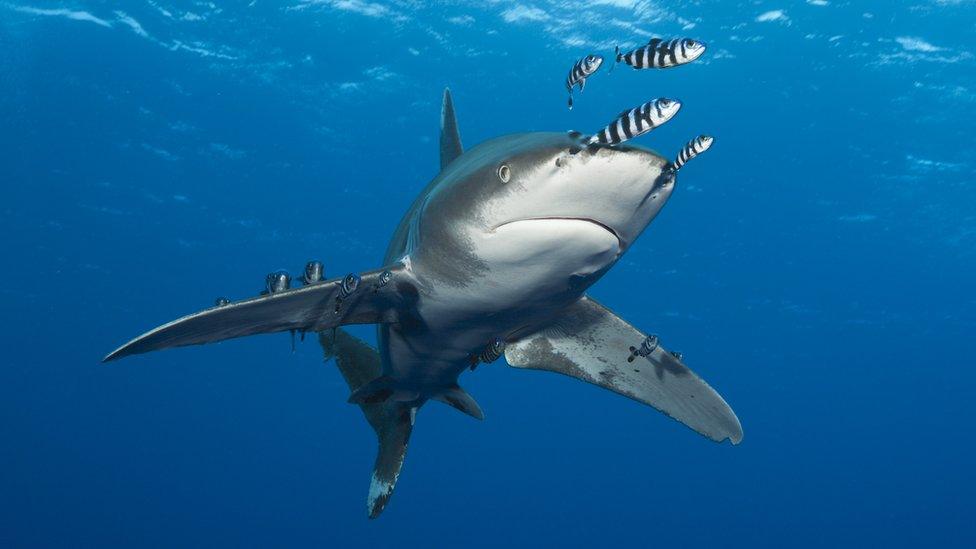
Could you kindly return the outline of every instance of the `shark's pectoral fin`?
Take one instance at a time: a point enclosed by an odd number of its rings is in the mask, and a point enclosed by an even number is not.
[[[377,435],[379,446],[370,485],[367,501],[367,511],[370,518],[377,518],[392,496],[404,459],[412,429],[416,408],[397,402],[360,403],[361,409]],[[381,377],[381,360],[376,350],[369,345],[340,329],[321,332],[319,338],[325,352],[325,360],[335,357],[337,366],[350,388],[354,393],[372,381]]]
[[[458,128],[452,97],[449,89],[445,88],[442,107],[441,118],[440,147],[440,166],[442,170],[455,159],[461,155],[463,151]]]
[[[639,347],[646,336],[592,299],[584,297],[567,311],[556,327],[509,344],[504,355],[512,367],[554,371],[595,384],[654,407],[706,437],[720,442],[727,438],[735,444],[741,441],[743,434],[741,426],[735,414],[722,397],[671,353],[659,345],[645,358],[628,361],[632,356],[631,347]]]
[[[409,285],[400,285],[398,278],[404,270],[401,264],[365,273],[354,280],[333,279],[210,308],[184,317],[158,327],[128,342],[105,357],[104,361],[114,360],[125,356],[173,347],[202,344],[257,334],[288,331],[313,332],[348,324],[395,322],[401,306],[416,296],[409,291],[402,291]]]
[[[433,399],[449,405],[462,412],[479,420],[483,420],[485,416],[482,410],[473,397],[458,385],[454,385],[440,393],[433,396]]]

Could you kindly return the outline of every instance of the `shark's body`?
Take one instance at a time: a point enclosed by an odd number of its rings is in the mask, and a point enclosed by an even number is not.
[[[197,344],[254,334],[290,330],[319,332],[327,356],[333,356],[354,393],[350,400],[360,404],[381,441],[367,505],[372,518],[381,512],[392,493],[418,409],[430,399],[440,400],[479,419],[484,416],[474,400],[457,385],[458,378],[494,342],[505,342],[505,357],[512,366],[554,371],[590,382],[656,407],[713,440],[742,440],[740,423],[722,398],[662,346],[635,363],[630,349],[647,337],[584,294],[638,238],[671,195],[675,173],[666,160],[649,150],[633,147],[584,147],[582,135],[546,133],[517,134],[491,140],[463,153],[449,93],[445,93],[441,135],[441,173],[424,189],[401,221],[386,252],[383,268],[363,274],[359,290],[344,298],[335,279],[196,313],[152,330],[111,353],[106,359],[175,346]],[[378,327],[378,350],[337,329],[342,324],[376,323]]]

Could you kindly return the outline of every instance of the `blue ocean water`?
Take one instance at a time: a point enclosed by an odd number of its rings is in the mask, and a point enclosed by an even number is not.
[[[0,2],[0,120],[3,348],[0,376],[0,547],[208,546],[445,547],[675,547],[974,546],[972,523],[976,244],[973,131],[976,120],[976,3],[966,0],[671,2],[645,0],[437,2],[355,0],[58,2]],[[713,148],[683,169],[674,197],[646,233],[591,293],[634,325],[660,336],[731,403],[746,430],[740,446],[714,444],[650,408],[568,378],[491,364],[461,379],[488,414],[482,424],[437,403],[421,409],[397,492],[381,518],[367,521],[364,503],[375,452],[375,437],[314,339],[292,353],[287,335],[277,334],[150,354],[103,366],[104,353],[148,328],[207,306],[220,294],[239,299],[259,292],[266,272],[320,258],[331,275],[378,267],[389,237],[411,200],[437,172],[437,133],[442,88],[452,88],[464,145],[520,131],[597,131],[620,111],[661,95],[680,98],[685,105],[674,121],[636,141],[670,156],[698,132],[717,136]],[[669,71],[634,71],[625,66],[592,77],[570,113],[562,81],[574,60],[589,52],[610,56],[615,45],[635,46],[654,36],[696,36],[710,45],[702,61]]]

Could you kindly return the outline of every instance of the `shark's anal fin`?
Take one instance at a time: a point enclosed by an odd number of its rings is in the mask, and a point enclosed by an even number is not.
[[[434,396],[432,399],[445,403],[466,414],[479,420],[484,420],[484,414],[480,407],[474,399],[474,398],[458,385],[455,385],[446,389],[442,392]]]
[[[455,159],[461,155],[463,151],[458,128],[452,97],[449,89],[445,88],[442,107],[441,116],[440,149],[440,166],[442,170]]]
[[[367,513],[370,518],[378,517],[392,496],[405,456],[416,410],[405,404],[393,402],[359,403],[367,420],[377,434],[378,448],[367,499]],[[370,381],[381,378],[382,367],[379,353],[369,345],[340,329],[321,331],[319,338],[325,352],[325,359],[335,358],[338,369],[353,392],[367,385]]]
[[[505,356],[512,367],[553,371],[597,385],[654,407],[706,437],[719,442],[728,438],[735,445],[742,440],[743,432],[738,418],[722,397],[677,358],[659,345],[645,358],[629,361],[632,356],[631,347],[638,346],[647,336],[592,299],[584,297],[565,312],[557,327],[507,345]]]
[[[343,325],[393,322],[397,321],[397,312],[405,299],[411,299],[412,294],[401,295],[400,275],[404,272],[402,264],[361,274],[357,288],[349,293],[343,292],[343,279],[333,279],[206,309],[160,326],[128,342],[105,357],[106,362],[130,355],[174,347],[203,344],[257,334],[289,331],[314,332]]]

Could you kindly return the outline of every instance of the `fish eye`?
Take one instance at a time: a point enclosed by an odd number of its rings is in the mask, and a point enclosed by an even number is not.
[[[497,174],[500,180],[504,183],[509,182],[511,175],[511,170],[507,164],[502,164],[498,169]]]

